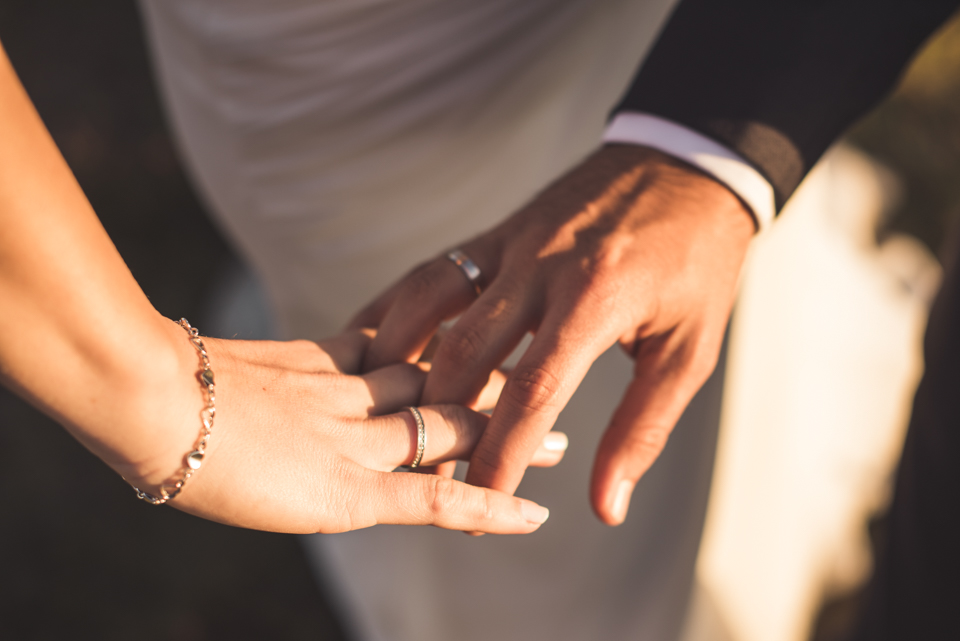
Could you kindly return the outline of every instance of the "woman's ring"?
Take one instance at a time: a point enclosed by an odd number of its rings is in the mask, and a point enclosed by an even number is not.
[[[408,467],[411,469],[417,468],[419,466],[424,454],[426,442],[425,425],[423,418],[418,408],[410,406],[404,408],[412,414],[417,426],[417,447],[415,456],[412,462]]]
[[[481,280],[481,272],[478,266],[460,249],[455,249],[446,255],[446,258],[453,262],[461,271],[468,280],[478,296],[482,293]]]

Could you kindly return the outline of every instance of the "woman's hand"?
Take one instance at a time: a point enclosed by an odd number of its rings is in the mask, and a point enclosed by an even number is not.
[[[284,532],[342,532],[382,523],[432,525],[451,529],[503,533],[534,532],[547,517],[547,510],[527,500],[434,475],[391,472],[414,459],[418,433],[411,412],[399,408],[418,404],[428,365],[397,364],[356,377],[371,335],[354,331],[318,345],[307,341],[279,342],[204,339],[216,377],[216,420],[203,465],[169,504],[201,517],[237,526]],[[181,328],[174,327],[184,351],[183,389],[176,394],[187,402],[172,405],[183,420],[171,419],[177,428],[156,431],[151,456],[140,458],[135,471],[116,466],[135,485],[153,493],[178,470],[200,431],[201,390],[195,379],[199,361]],[[489,419],[485,415],[460,405],[434,405],[420,408],[426,427],[426,445],[422,465],[469,458]],[[552,432],[536,456],[535,464],[554,465],[562,458],[566,437]],[[494,405],[504,382],[503,375],[496,371],[474,407]]]
[[[173,477],[199,438],[203,400],[197,376],[199,359],[182,329],[156,312],[124,264],[49,135],[0,46],[0,258],[0,381],[63,425],[79,441],[134,484],[152,494]],[[495,533],[533,532],[548,516],[545,508],[500,492],[476,488],[436,476],[390,473],[397,466],[411,462],[417,436],[409,412],[397,412],[402,406],[418,404],[426,374],[418,365],[401,365],[355,377],[370,337],[358,332],[324,344],[205,340],[216,377],[216,420],[202,467],[169,504],[202,517],[238,526],[285,532],[338,532],[382,523],[425,524]],[[488,419],[466,407],[434,406],[423,408],[427,437],[424,463],[469,457]],[[563,447],[542,459],[546,465],[558,462]],[[565,444],[565,437],[553,435],[544,442]],[[491,391],[494,402],[500,391],[495,382]]]

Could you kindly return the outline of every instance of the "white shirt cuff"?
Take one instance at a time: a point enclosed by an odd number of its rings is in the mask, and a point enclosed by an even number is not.
[[[739,155],[715,141],[686,127],[665,119],[648,114],[632,112],[621,112],[610,122],[603,136],[603,142],[638,144],[656,149],[699,168],[723,183],[748,206],[760,232],[771,223],[775,215],[774,191],[770,183],[751,165]]]

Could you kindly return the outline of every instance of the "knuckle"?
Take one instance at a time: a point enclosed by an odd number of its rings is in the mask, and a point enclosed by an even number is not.
[[[598,329],[615,325],[622,307],[623,296],[620,290],[608,283],[598,285],[594,283],[584,289],[577,303],[583,319],[588,321]]]
[[[263,391],[276,392],[281,389],[285,395],[293,396],[299,399],[304,398],[315,392],[315,389],[326,387],[328,374],[320,373],[316,375],[289,369],[273,369],[261,380]]]
[[[716,368],[719,357],[722,341],[722,334],[715,336],[711,333],[700,331],[690,338],[685,348],[680,350],[679,358],[683,361],[681,365],[685,371],[686,376],[694,390],[699,389],[713,373]]]
[[[652,462],[664,449],[672,431],[668,425],[647,425],[631,434],[624,445],[625,450],[630,457]]]
[[[440,343],[435,360],[442,360],[451,364],[454,368],[461,369],[469,368],[480,361],[487,347],[487,342],[483,334],[473,326],[465,326],[463,327],[456,327],[447,334]]]
[[[438,270],[432,264],[426,264],[414,270],[407,278],[403,288],[404,292],[404,296],[415,302],[429,300],[437,294],[442,277]]]
[[[697,327],[673,334],[669,334],[639,341],[635,357],[646,359],[650,368],[662,377],[674,377],[678,382],[680,391],[691,395],[697,391],[712,374],[716,368],[722,346],[723,332],[706,332]]]
[[[694,359],[688,366],[688,372],[694,392],[704,385],[716,369],[718,357],[718,354],[711,354],[707,353],[702,357]]]
[[[316,374],[317,382],[322,388],[326,394],[338,401],[348,401],[357,391],[365,386],[364,380],[360,377],[346,376],[333,373],[321,372]]]
[[[443,422],[451,432],[456,441],[464,440],[470,436],[469,421],[466,415],[467,410],[463,406],[452,404],[442,404],[433,407],[443,420]]]
[[[479,472],[485,475],[489,475],[504,471],[507,467],[509,463],[505,458],[503,452],[496,446],[486,445],[481,442],[473,451],[470,461],[471,472]]]
[[[318,410],[326,416],[335,417],[342,413],[352,411],[358,402],[369,397],[368,388],[363,379],[326,372],[312,373],[298,373],[296,379],[288,377],[283,386],[289,393],[295,395],[300,407],[305,409]]]
[[[554,409],[558,406],[562,388],[560,380],[547,370],[541,367],[518,367],[508,381],[502,394],[509,401],[523,409],[533,412],[541,412]]]
[[[595,284],[599,284],[616,281],[623,272],[620,253],[607,248],[598,248],[593,254],[583,259],[582,264],[584,274],[590,283]]]
[[[480,492],[480,499],[481,505],[477,515],[478,521],[482,523],[494,521],[495,517],[494,510],[490,503],[490,496],[488,492]]]
[[[621,280],[622,270],[603,260],[593,261],[586,267],[581,284],[581,296],[590,307],[594,315],[611,313],[616,310],[619,301],[623,301],[623,284]]]
[[[433,480],[432,484],[428,485],[427,491],[426,504],[431,515],[436,518],[441,517],[454,511],[459,504],[461,492],[457,484],[450,479],[438,476]]]
[[[357,497],[352,494],[345,486],[338,484],[323,484],[316,489],[316,495],[311,502],[315,506],[313,518],[314,523],[313,530],[319,533],[338,533],[345,532],[362,527],[363,515],[359,514]],[[342,461],[330,460],[327,465],[335,478],[345,478],[348,473]]]
[[[369,429],[369,424],[365,424],[364,419],[349,418],[332,416],[324,422],[323,428],[327,439],[333,444],[342,448],[348,448],[356,445],[358,430]]]
[[[495,520],[494,508],[490,503],[488,493],[484,491],[476,491],[475,495],[466,493],[464,485],[456,481],[443,477],[436,477],[428,490],[428,508],[434,521],[438,523],[449,520],[451,515],[467,516],[472,524],[480,525]]]
[[[672,430],[668,426],[660,425],[655,425],[643,430],[639,435],[638,443],[640,447],[649,451],[658,453],[663,450],[668,440]]]
[[[575,324],[590,328],[592,334],[606,334],[621,323],[623,318],[631,308],[635,296],[628,289],[629,285],[619,276],[608,272],[603,268],[592,265],[581,265],[578,271],[572,275],[553,281],[551,293],[555,301],[562,301],[562,306],[566,307],[569,320]]]

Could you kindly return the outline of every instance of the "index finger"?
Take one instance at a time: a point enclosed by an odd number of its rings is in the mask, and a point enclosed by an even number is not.
[[[432,525],[447,529],[503,534],[524,534],[536,531],[549,517],[548,509],[528,500],[485,488],[480,488],[447,478],[432,475],[380,472],[372,476],[363,493],[356,510],[367,513],[361,526],[371,525],[370,520],[382,524]]]
[[[459,314],[475,300],[476,295],[464,282],[463,276],[455,265],[445,257],[439,257],[408,274],[401,282],[378,326],[377,335],[367,351],[363,364],[364,371],[369,371],[386,365],[415,359],[422,352],[442,322]]]
[[[516,490],[533,455],[545,435],[549,432],[596,358],[608,347],[592,328],[573,321],[565,314],[546,318],[530,347],[508,377],[488,425],[472,456],[466,479],[467,483],[511,493]]]

